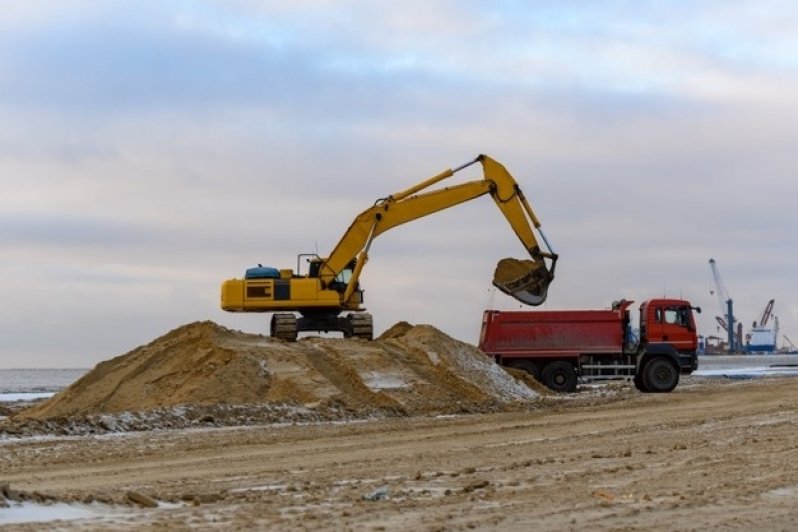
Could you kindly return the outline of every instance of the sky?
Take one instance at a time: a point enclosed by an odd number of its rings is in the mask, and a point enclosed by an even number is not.
[[[544,308],[605,308],[619,298],[683,297],[702,307],[700,333],[720,336],[714,317],[722,313],[708,263],[714,257],[738,318],[747,329],[773,297],[782,333],[798,343],[797,241],[798,5],[787,1],[596,2],[372,1],[30,1],[4,4],[0,38],[0,368],[89,367],[142,345],[183,324],[208,319],[230,328],[268,334],[268,315],[227,313],[219,309],[219,284],[257,264],[296,269],[297,253],[329,254],[354,217],[376,200],[485,153],[506,165],[530,200],[560,260]],[[524,258],[524,250],[490,199],[484,197],[391,230],[374,241],[361,280],[377,334],[399,321],[431,324],[456,338],[476,343],[484,308],[517,309],[520,304],[490,286],[496,261],[506,256]],[[482,178],[478,165],[451,177],[451,184]]]

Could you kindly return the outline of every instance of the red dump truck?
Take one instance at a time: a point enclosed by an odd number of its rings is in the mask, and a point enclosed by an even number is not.
[[[480,334],[479,347],[501,365],[525,370],[550,389],[560,392],[574,392],[578,382],[592,382],[616,379],[632,379],[639,391],[662,393],[672,391],[677,385],[681,374],[690,374],[698,368],[696,352],[698,343],[693,310],[701,311],[684,300],[660,298],[647,300],[640,305],[639,338],[633,333],[629,308],[634,301],[621,300],[613,303],[609,310],[506,311],[488,310],[484,312]]]

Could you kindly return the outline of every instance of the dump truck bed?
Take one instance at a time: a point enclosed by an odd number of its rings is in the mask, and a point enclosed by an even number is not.
[[[622,305],[616,309],[610,310],[507,311],[488,310],[484,312],[480,337],[479,347],[489,355],[503,357],[559,357],[578,356],[582,354],[623,353],[624,331],[628,317],[626,309],[629,305]]]

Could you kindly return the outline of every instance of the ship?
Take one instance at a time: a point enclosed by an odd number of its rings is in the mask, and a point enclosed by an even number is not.
[[[777,329],[773,328],[755,327],[751,329],[745,348],[747,353],[774,353],[776,350]]]
[[[750,333],[746,335],[746,341],[745,350],[749,353],[772,353],[776,352],[776,341],[778,337],[779,330],[778,317],[772,315],[775,299],[771,299],[767,304],[758,323],[754,322]],[[774,327],[766,327],[771,317],[773,317]]]

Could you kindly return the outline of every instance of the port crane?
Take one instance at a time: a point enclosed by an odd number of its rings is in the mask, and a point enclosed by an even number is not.
[[[733,313],[733,301],[726,288],[723,282],[718,269],[717,264],[714,258],[710,258],[709,263],[712,277],[714,284],[714,290],[710,288],[710,294],[717,297],[720,305],[721,311],[725,313],[725,319],[717,315],[716,320],[723,326],[727,333],[728,341],[728,348],[729,352],[733,352],[737,351],[738,346],[735,339],[734,330],[735,319]]]
[[[759,327],[762,328],[766,327],[772,315],[773,307],[774,307],[775,299],[771,299],[767,304],[758,323],[756,322],[753,323],[753,328]]]

